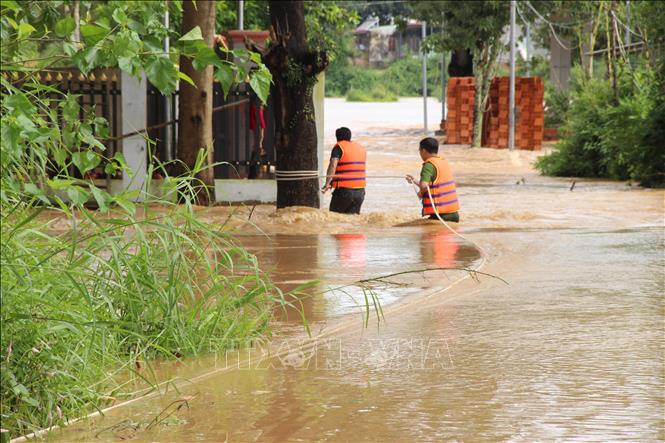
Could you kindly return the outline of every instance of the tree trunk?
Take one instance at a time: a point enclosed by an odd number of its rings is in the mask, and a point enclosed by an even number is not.
[[[448,68],[449,77],[468,77],[473,76],[473,56],[470,50],[466,49],[458,49],[451,52],[451,59]]]
[[[192,79],[196,88],[185,82],[180,82],[179,98],[177,158],[190,170],[194,167],[200,150],[205,148],[207,157],[204,163],[205,170],[197,172],[197,176],[207,187],[208,192],[198,192],[197,199],[199,204],[206,204],[214,202],[214,175],[212,166],[213,160],[212,118],[213,82],[213,67],[209,66],[202,71],[198,71],[193,68],[191,60],[183,56],[180,59],[180,70]],[[209,47],[214,47],[215,1],[199,1],[185,0],[183,4],[182,35],[199,25],[204,40]]]
[[[72,37],[73,41],[77,42],[77,43],[81,41],[80,36],[80,0],[74,1],[72,15],[74,19],[75,23],[75,28]]]
[[[327,58],[325,52],[312,52],[307,49],[303,1],[276,1],[269,1],[272,29],[271,44],[263,53],[263,60],[273,76],[273,85],[271,93],[274,100],[275,132],[275,142],[277,169],[281,171],[318,171],[317,146],[317,136],[312,96],[317,74],[324,70],[327,65]],[[305,179],[307,180],[277,181],[277,207],[299,206],[320,207],[318,179]]]
[[[486,45],[480,56],[481,62],[476,66],[475,85],[474,114],[474,121],[472,147],[481,147],[482,143],[482,132],[484,116],[485,111],[492,79],[495,73],[499,53],[500,41],[495,43]]]

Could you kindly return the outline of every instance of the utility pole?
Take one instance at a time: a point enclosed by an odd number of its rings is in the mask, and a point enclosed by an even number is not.
[[[422,58],[422,85],[424,120],[424,130],[426,134],[428,130],[427,113],[427,59],[424,44],[426,36],[426,23],[427,22],[423,21],[421,27],[421,41],[420,46]]]
[[[244,30],[244,2],[243,0],[239,0],[238,2],[237,9],[237,29],[240,30]]]
[[[526,47],[526,76],[529,77],[531,76],[530,71],[531,63],[530,58],[530,47],[531,43],[530,32],[530,25],[527,21],[527,23],[525,23],[526,29],[525,28],[526,34],[526,39],[525,43]]]
[[[625,38],[625,46],[630,46],[631,44],[631,33],[630,29],[631,25],[631,7],[630,0],[626,0],[626,17]]]
[[[509,95],[509,133],[508,146],[510,150],[515,150],[515,31],[516,9],[516,0],[511,0],[510,3],[510,72]]]
[[[168,161],[174,160],[174,152],[172,140],[172,130],[173,126],[170,124],[165,127],[164,147],[165,145],[165,160]],[[171,122],[172,118],[171,96],[165,96],[165,122]],[[164,21],[164,26],[168,31],[169,27],[169,3],[166,1],[163,23]],[[168,56],[170,50],[170,39],[168,33],[167,33],[163,43],[164,51]]]
[[[442,113],[442,125],[445,121],[447,116],[446,113],[447,86],[446,65],[446,51],[444,50],[441,55],[442,56],[441,65],[441,85],[442,89],[441,93]],[[442,25],[441,30],[442,37],[444,37],[445,29],[445,18],[443,12],[441,21]],[[443,126],[441,128],[443,131]]]
[[[442,122],[446,120],[446,101],[447,97],[446,90],[447,83],[446,68],[446,53],[444,50],[441,55],[442,56],[441,63],[441,85],[442,89],[441,93],[442,111]]]

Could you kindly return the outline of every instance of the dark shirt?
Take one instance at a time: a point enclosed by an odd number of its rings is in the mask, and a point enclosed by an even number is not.
[[[342,156],[343,151],[342,150],[338,145],[335,145],[331,153],[331,159],[340,159]]]

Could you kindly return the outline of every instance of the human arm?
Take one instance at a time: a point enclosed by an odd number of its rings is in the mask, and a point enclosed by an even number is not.
[[[331,156],[328,168],[326,174],[326,181],[322,189],[323,194],[324,193],[331,188],[332,181],[334,177],[338,163],[343,153],[341,148],[336,144],[331,153]]]
[[[322,189],[322,193],[324,193],[332,187],[331,185],[339,160],[339,158],[331,158],[329,164],[326,174],[326,180],[325,184]]]

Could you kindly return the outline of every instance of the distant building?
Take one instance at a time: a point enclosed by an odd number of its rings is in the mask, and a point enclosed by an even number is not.
[[[392,62],[407,55],[419,53],[421,40],[421,22],[414,20],[408,20],[404,29],[402,31],[396,24],[380,25],[378,17],[370,17],[354,30],[355,44],[358,54],[354,59],[354,64],[364,66],[381,68],[386,66]]]

